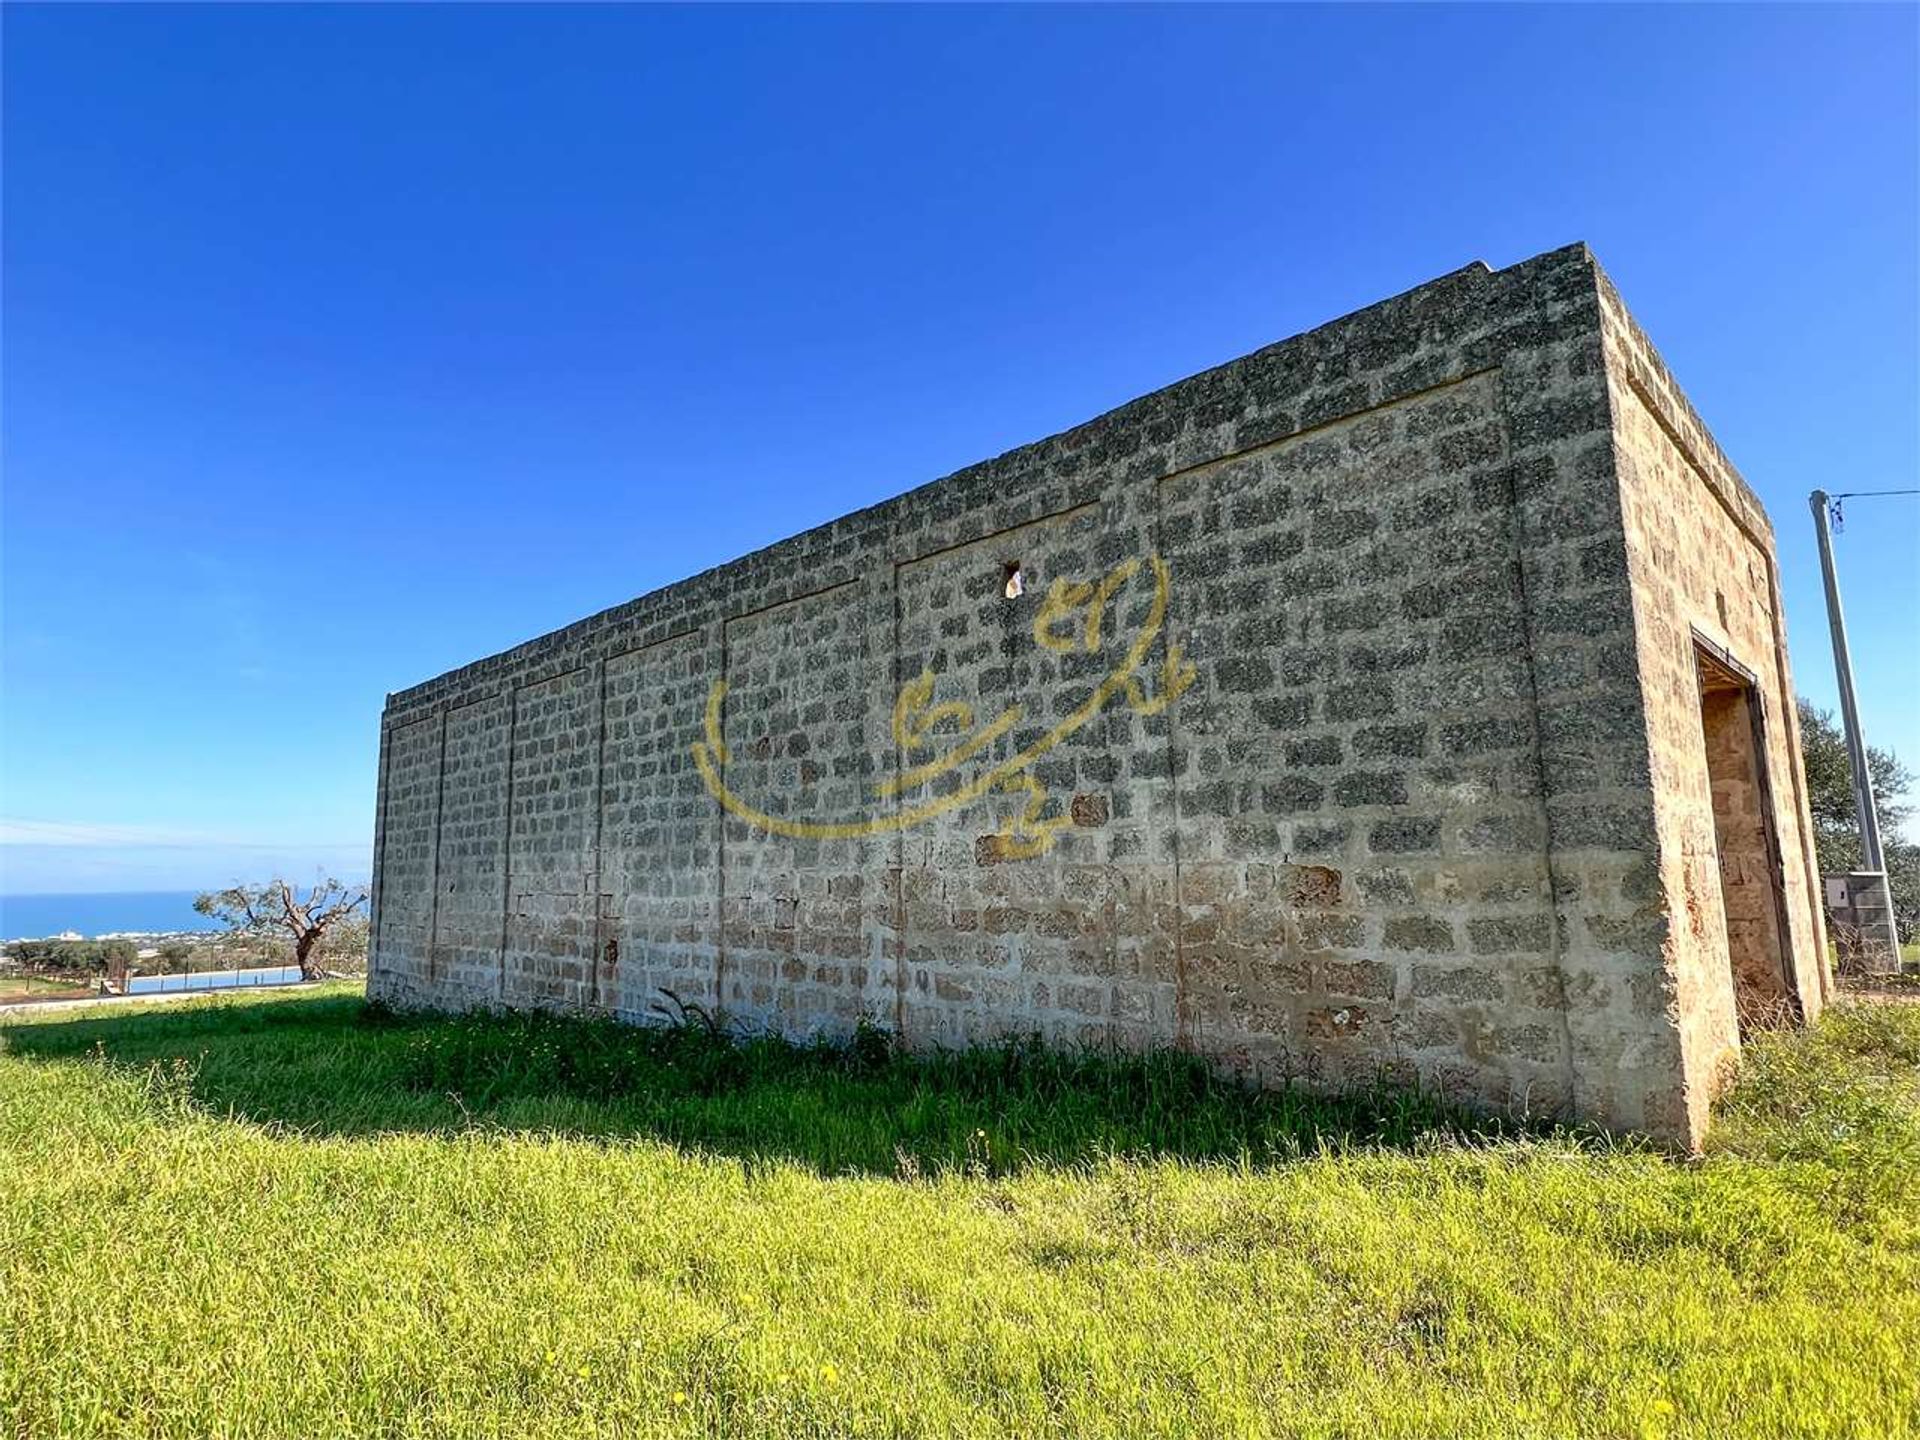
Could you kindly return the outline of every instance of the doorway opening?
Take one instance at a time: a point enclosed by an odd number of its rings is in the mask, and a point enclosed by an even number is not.
[[[1744,1039],[1757,1028],[1793,1023],[1799,1019],[1798,996],[1792,981],[1780,860],[1766,760],[1764,716],[1753,677],[1710,641],[1696,637],[1696,659],[1725,930],[1740,1034]]]

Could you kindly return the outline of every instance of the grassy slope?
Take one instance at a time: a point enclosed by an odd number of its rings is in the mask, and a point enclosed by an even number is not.
[[[13,1024],[0,1057],[0,1434],[346,1435],[683,1434],[1892,1435],[1920,1430],[1920,1005],[1850,1006],[1811,1035],[1756,1046],[1701,1164],[1559,1135],[1464,1143],[1433,1105],[1249,1097],[1205,1083],[1175,1059],[1122,1068],[1018,1053],[926,1064],[717,1046],[703,1038],[510,1023],[367,1024],[356,996],[243,997]]]

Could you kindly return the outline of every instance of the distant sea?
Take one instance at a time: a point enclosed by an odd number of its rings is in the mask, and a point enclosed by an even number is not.
[[[218,921],[197,914],[192,907],[196,892],[112,892],[76,894],[0,895],[0,939],[42,938],[72,931],[89,938],[105,934],[132,932],[216,931],[223,928]]]

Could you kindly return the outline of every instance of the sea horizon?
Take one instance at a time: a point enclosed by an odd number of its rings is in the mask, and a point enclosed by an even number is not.
[[[216,932],[225,928],[219,921],[196,913],[192,905],[200,890],[0,894],[0,940],[44,939],[71,933],[90,939],[116,934]]]

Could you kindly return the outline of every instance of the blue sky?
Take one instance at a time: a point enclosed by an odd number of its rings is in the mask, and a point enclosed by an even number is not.
[[[4,891],[184,888],[283,869],[365,871],[384,694],[1083,418],[1479,258],[1496,266],[1587,239],[1719,438],[1766,501],[1779,531],[1796,680],[1823,704],[1834,692],[1805,494],[1920,484],[1920,113],[1914,8],[691,9],[462,7],[4,8]],[[1839,545],[1870,737],[1920,763],[1920,503],[1857,501]]]

